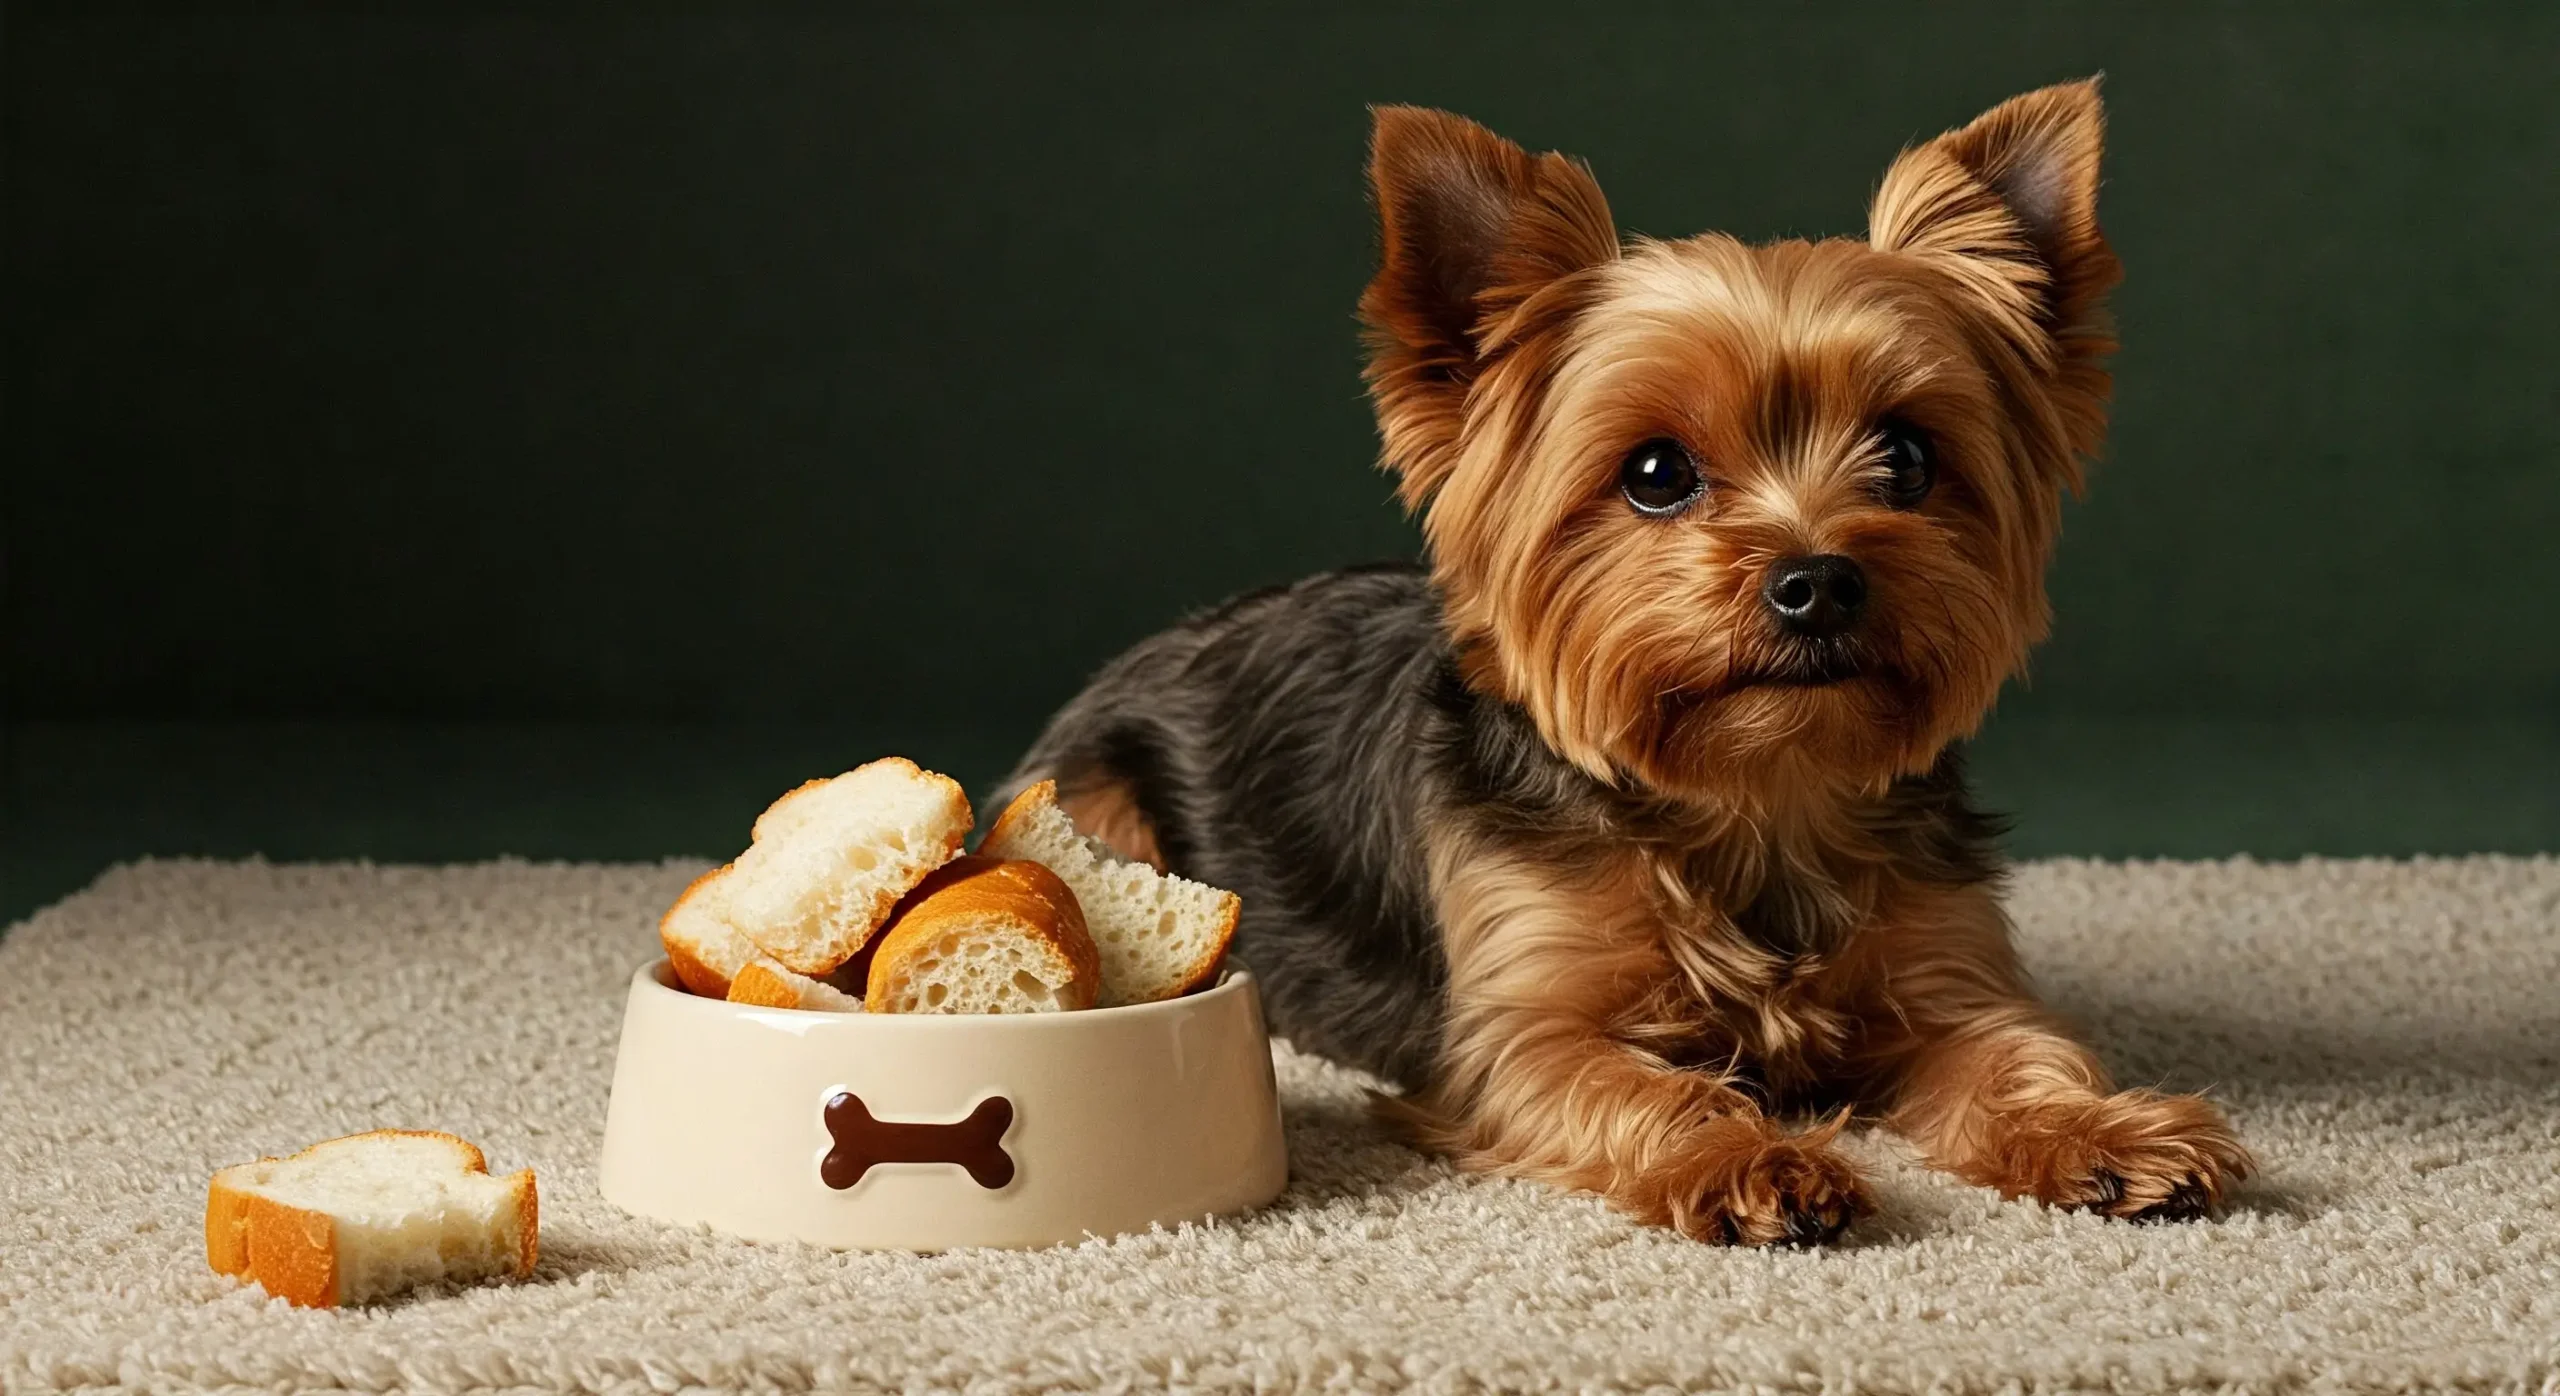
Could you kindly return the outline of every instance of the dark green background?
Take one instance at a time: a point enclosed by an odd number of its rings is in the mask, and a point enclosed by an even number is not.
[[[12,10],[6,16],[7,916],[141,851],[418,858],[726,853],[766,796],[890,748],[986,781],[1094,663],[1185,609],[1242,588],[1416,546],[1376,472],[1350,313],[1371,253],[1360,171],[1368,102],[1429,102],[1591,160],[1625,227],[1655,233],[1850,234],[1892,153],[2020,89],[2104,69],[2112,126],[2102,212],[2127,265],[2115,443],[2069,523],[2054,586],[2061,628],[1980,746],[1979,766],[2029,854],[2392,853],[2560,847],[2560,430],[2552,333],[2560,314],[2560,12],[1714,5],[1258,11],[876,14],[857,9],[266,10],[220,17]]]

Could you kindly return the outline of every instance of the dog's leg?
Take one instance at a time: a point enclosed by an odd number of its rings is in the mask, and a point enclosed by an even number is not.
[[[1907,892],[1883,922],[1861,935],[1858,953],[1885,997],[1869,1015],[1876,1072],[1891,1123],[1936,1166],[2007,1195],[2139,1219],[2187,1219],[2206,1213],[2253,1165],[2220,1111],[2201,1097],[2116,1089],[2098,1057],[2027,993],[2002,915],[1989,890]]]
[[[1866,1205],[1857,1173],[1831,1146],[1839,1125],[1791,1136],[1724,1077],[1674,1066],[1640,1046],[1675,1032],[1694,1040],[1699,1025],[1660,1022],[1678,996],[1663,992],[1676,977],[1640,889],[1622,868],[1554,865],[1477,847],[1435,850],[1437,896],[1450,957],[1449,1011],[1440,1077],[1430,1091],[1390,1109],[1467,1167],[1597,1192],[1635,1217],[1704,1240],[1743,1244],[1812,1243],[1835,1237]]]

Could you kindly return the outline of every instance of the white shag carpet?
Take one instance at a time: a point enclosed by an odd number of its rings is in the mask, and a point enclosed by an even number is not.
[[[796,1389],[1746,1389],[1857,1392],[2432,1390],[2560,1392],[2560,860],[2025,866],[2012,903],[2047,994],[2091,1027],[2126,1080],[2213,1088],[2266,1164],[2219,1221],[2143,1228],[2007,1202],[1911,1167],[1888,1136],[1864,1136],[1883,1210],[1828,1252],[1718,1250],[1631,1225],[1588,1198],[1456,1175],[1373,1131],[1352,1075],[1281,1051],[1294,1183],[1275,1208],[1232,1222],[1033,1253],[864,1254],[749,1243],[627,1218],[597,1196],[593,1169],[625,985],[689,867],[495,864],[450,868],[152,862],[118,869],[0,941],[0,1388]],[[528,1283],[429,1293],[371,1311],[298,1312],[206,1269],[200,1231],[206,1177],[215,1167],[382,1125],[450,1129],[484,1145],[494,1168],[536,1167],[543,1196],[542,1265]]]

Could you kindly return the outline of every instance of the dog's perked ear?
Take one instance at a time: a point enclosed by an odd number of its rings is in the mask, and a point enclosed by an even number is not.
[[[1549,294],[1563,278],[1618,256],[1619,242],[1604,196],[1585,165],[1557,153],[1534,155],[1472,122],[1448,113],[1406,105],[1375,108],[1369,177],[1380,225],[1381,265],[1359,303],[1371,348],[1368,375],[1383,435],[1385,462],[1400,475],[1399,493],[1409,508],[1420,508],[1452,469],[1467,390],[1488,365],[1544,320],[1566,314],[1565,297]]]
[[[1870,211],[1870,242],[1876,249],[1946,259],[1988,295],[2031,317],[2046,331],[2065,335],[2091,316],[2121,272],[2097,219],[2097,204],[2104,121],[2096,78],[2032,91],[1996,106],[1969,124],[1904,152],[1885,175]]]
[[[2102,440],[2109,381],[2103,361],[2116,345],[2104,298],[2122,274],[2096,214],[2105,121],[2096,78],[2034,90],[1996,106],[1969,124],[1904,152],[1886,173],[1870,209],[1870,243],[1879,250],[1925,258],[1957,280],[2007,341],[2043,376],[2063,439],[2077,455],[2093,454]]]

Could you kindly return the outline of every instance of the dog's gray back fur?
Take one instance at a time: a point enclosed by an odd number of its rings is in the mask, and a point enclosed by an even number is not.
[[[1118,782],[1132,793],[1170,870],[1237,892],[1244,907],[1233,951],[1258,974],[1272,1029],[1302,1048],[1356,1063],[1407,1086],[1424,1080],[1438,1051],[1446,969],[1424,869],[1424,812],[1441,800],[1467,721],[1450,706],[1472,701],[1455,680],[1434,594],[1419,568],[1384,566],[1340,571],[1243,597],[1144,641],[1106,666],[1051,722],[997,798],[1048,777],[1067,790]]]

